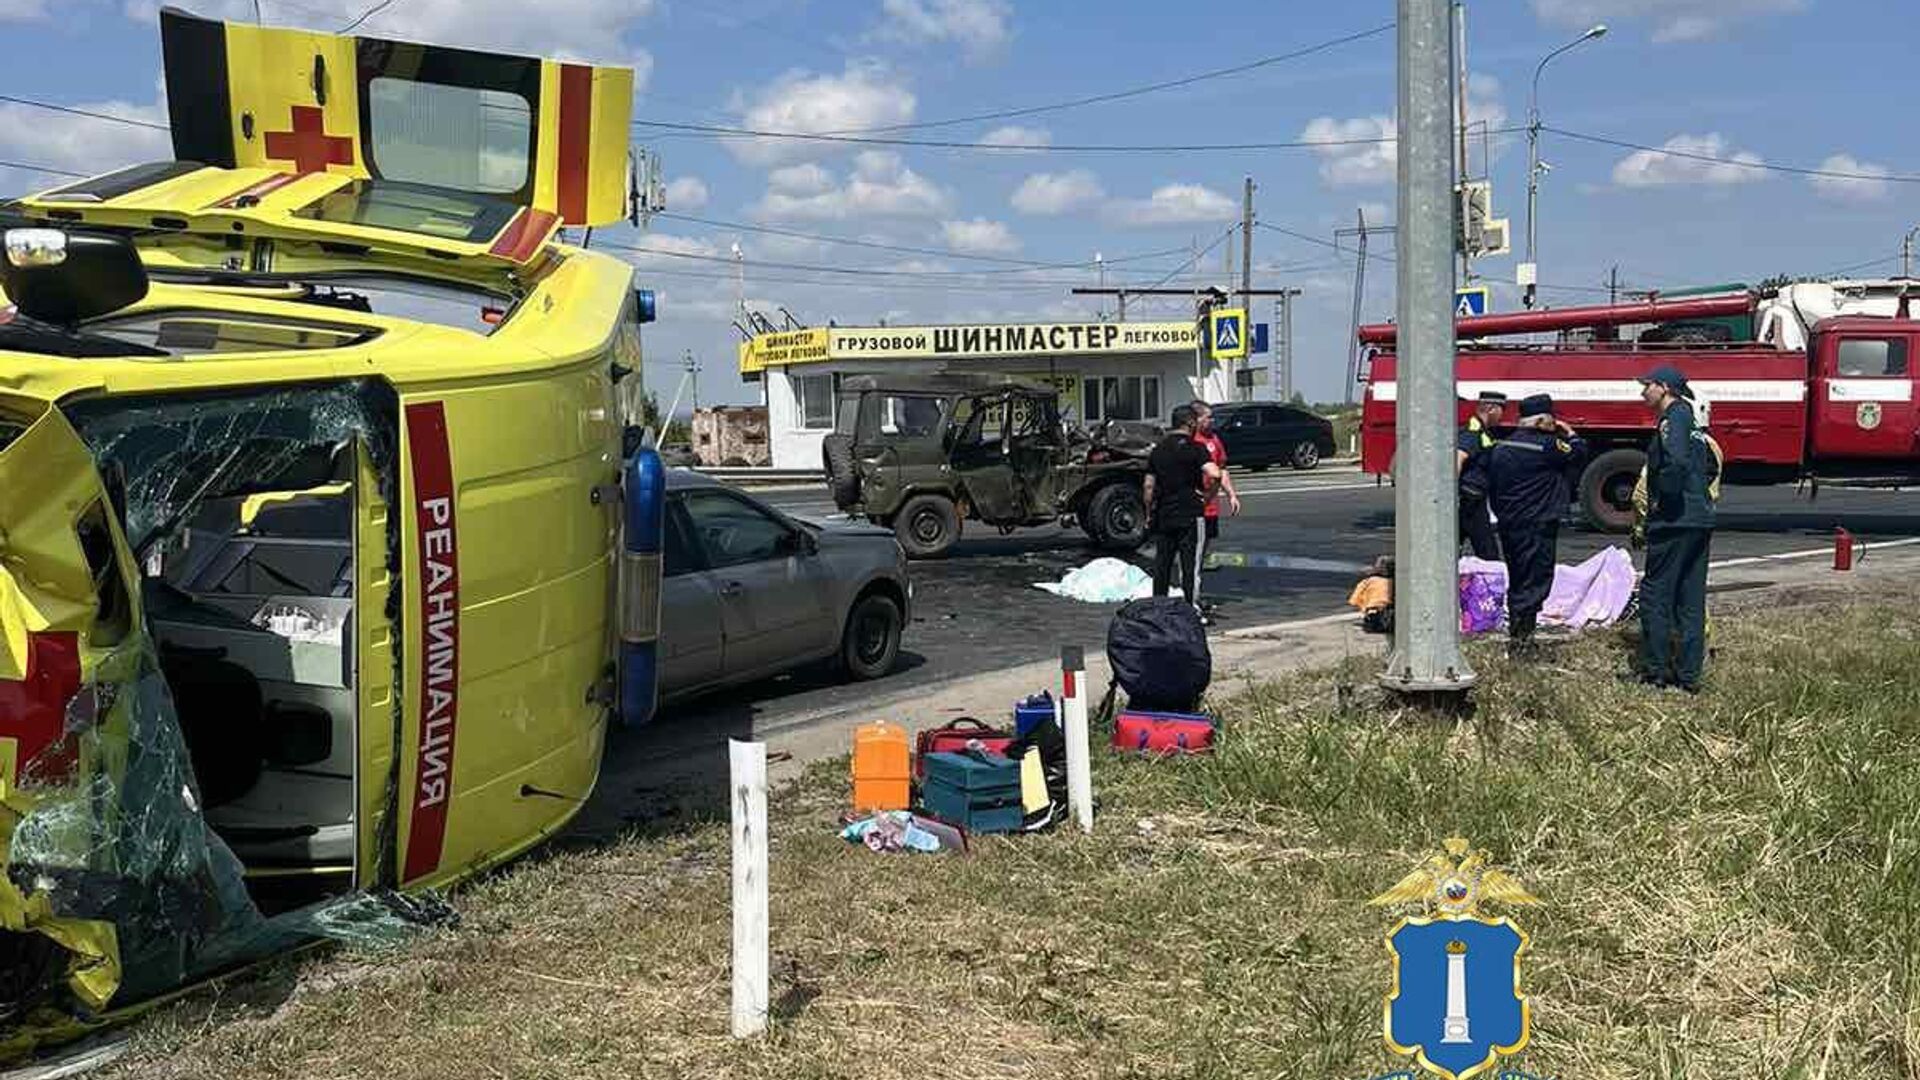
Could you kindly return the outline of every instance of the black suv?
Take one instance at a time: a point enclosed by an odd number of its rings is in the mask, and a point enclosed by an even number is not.
[[[1297,406],[1268,403],[1231,403],[1213,406],[1213,428],[1225,444],[1229,464],[1261,471],[1275,464],[1286,464],[1296,469],[1313,469],[1324,459],[1337,453],[1331,421]]]

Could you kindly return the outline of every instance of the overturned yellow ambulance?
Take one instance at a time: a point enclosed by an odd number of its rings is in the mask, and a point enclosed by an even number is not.
[[[202,20],[170,10],[160,16],[176,160],[91,178],[0,206],[0,974],[0,1057],[71,1033],[283,947],[356,932],[407,904],[368,901],[450,884],[521,852],[564,824],[593,789],[608,723],[648,719],[657,615],[659,460],[636,439],[641,327],[653,305],[625,262],[562,242],[562,228],[613,224],[629,212],[631,71]]]

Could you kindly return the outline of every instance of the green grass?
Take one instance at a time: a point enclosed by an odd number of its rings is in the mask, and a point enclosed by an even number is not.
[[[1524,984],[1534,1003],[1535,1041],[1518,1063],[1534,1073],[1572,1078],[1920,1078],[1920,617],[1905,597],[1876,606],[1803,604],[1715,619],[1720,648],[1705,697],[1668,696],[1617,683],[1622,644],[1600,635],[1525,670],[1476,650],[1483,681],[1472,715],[1449,718],[1400,709],[1372,686],[1372,662],[1280,680],[1226,705],[1223,749],[1214,758],[1153,762],[1099,756],[1097,833],[981,839],[966,858],[875,856],[834,836],[845,764],[823,766],[773,800],[773,941],[777,1019],[768,1039],[740,1045],[727,1039],[728,853],[722,824],[533,859],[455,897],[465,922],[392,954],[347,953],[285,965],[271,977],[196,1000],[144,1025],[129,1076],[617,1077],[1371,1077],[1394,1067],[1379,1038],[1390,914],[1364,904],[1454,833],[1490,850],[1545,902],[1514,913],[1533,938]]]

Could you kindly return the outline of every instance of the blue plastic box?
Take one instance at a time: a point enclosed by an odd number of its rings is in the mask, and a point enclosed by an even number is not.
[[[1016,703],[1014,707],[1015,738],[1024,738],[1036,727],[1044,722],[1052,720],[1055,715],[1056,703],[1049,692],[1043,691],[1038,694]]]

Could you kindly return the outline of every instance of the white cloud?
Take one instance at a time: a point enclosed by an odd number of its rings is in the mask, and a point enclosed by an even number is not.
[[[674,179],[666,187],[666,198],[669,210],[682,211],[699,210],[708,204],[710,196],[709,189],[702,179],[692,176],[685,176]]]
[[[979,140],[984,145],[1003,147],[1034,148],[1042,148],[1051,145],[1051,134],[1047,130],[1014,125],[995,128]]]
[[[753,210],[763,219],[822,221],[883,218],[940,218],[952,212],[952,194],[906,166],[898,154],[868,150],[856,156],[854,171],[843,185],[836,184],[832,173],[815,165],[779,170],[770,178],[770,188]]]
[[[47,12],[44,0],[0,0],[0,21],[17,20],[21,21],[44,18]]]
[[[370,17],[355,33],[487,51],[634,67],[637,89],[646,86],[654,62],[649,52],[624,45],[624,35],[656,9],[656,0],[404,0],[399,0]],[[339,7],[346,17],[326,14],[330,5],[304,0],[297,6],[261,0],[262,12],[270,23],[333,31],[374,5],[375,0],[357,0]],[[191,6],[201,16],[252,22],[253,0],[201,0]],[[125,11],[129,18],[152,24],[162,0],[126,0]]]
[[[1106,195],[1096,175],[1086,170],[1074,170],[1066,173],[1039,173],[1028,176],[1011,197],[1011,206],[1022,213],[1039,216],[1064,214],[1098,204]]]
[[[9,103],[0,103],[0,157],[55,169],[94,174],[137,163],[172,159],[171,141],[167,131],[78,117],[67,117]],[[120,101],[76,103],[78,109],[163,125],[169,120],[162,104],[135,105]],[[44,188],[63,182],[62,177],[35,175],[26,186]]]
[[[861,130],[905,123],[913,118],[917,98],[892,71],[873,63],[850,62],[842,75],[818,75],[796,70],[779,76],[752,101],[741,107],[743,127],[758,130],[817,134]],[[728,140],[728,148],[740,159],[754,164],[768,165],[820,155],[823,144],[793,139]]]
[[[639,267],[669,269],[711,268],[702,266],[703,260],[727,255],[727,251],[709,240],[656,233],[648,233],[640,238],[635,246],[649,251],[620,251],[627,260]],[[688,258],[675,256],[695,256],[700,258]]]
[[[943,235],[948,246],[958,252],[973,254],[995,255],[1010,254],[1020,249],[1021,243],[1005,223],[979,218],[968,220],[950,220],[942,223]]]
[[[978,59],[998,53],[1012,37],[1008,24],[1013,10],[1007,0],[882,0],[883,22],[875,34],[879,39],[915,44],[952,42],[958,45],[969,59]]]
[[[1379,114],[1347,119],[1320,117],[1308,122],[1300,137],[1302,141],[1327,144],[1314,147],[1313,152],[1321,159],[1320,172],[1324,185],[1335,188],[1393,183],[1397,172],[1397,125],[1392,115]],[[1501,99],[1501,85],[1495,77],[1483,74],[1469,75],[1467,112],[1470,126],[1483,123],[1492,131],[1505,126],[1509,115]],[[1473,151],[1479,153],[1479,139],[1474,140]],[[1494,136],[1495,148],[1501,140]]]
[[[1659,42],[1680,42],[1716,37],[1732,26],[1763,16],[1796,13],[1808,7],[1806,0],[1533,0],[1533,8],[1542,20],[1568,30],[1583,30],[1599,21],[1651,19],[1653,26],[1653,39]]]
[[[1301,135],[1303,141],[1328,144],[1314,147],[1314,153],[1321,158],[1320,172],[1323,182],[1332,188],[1387,183],[1395,179],[1397,164],[1396,126],[1392,116],[1376,115],[1344,120],[1327,117],[1315,118],[1307,124]]]
[[[1820,171],[1853,174],[1847,177],[1829,176],[1817,176],[1810,178],[1812,186],[1821,197],[1841,202],[1871,202],[1883,200],[1890,196],[1892,184],[1886,179],[1891,171],[1885,166],[1862,161],[1850,155],[1842,153],[1829,156],[1819,165]]]
[[[1118,199],[1107,205],[1108,216],[1124,224],[1145,226],[1202,223],[1223,221],[1239,216],[1241,205],[1223,194],[1199,184],[1170,184],[1158,188],[1146,199]]]
[[[1616,164],[1612,176],[1616,186],[1634,188],[1680,185],[1735,185],[1762,180],[1765,174],[1758,169],[1741,166],[1764,164],[1760,156],[1748,151],[1735,151],[1721,134],[1711,133],[1700,136],[1682,134],[1669,139],[1659,151],[1647,150],[1636,151]]]

